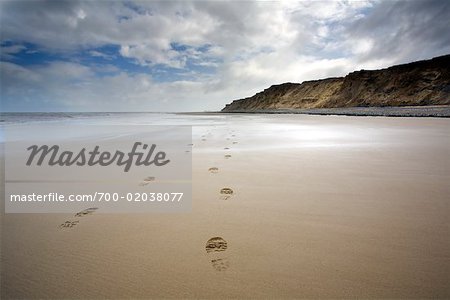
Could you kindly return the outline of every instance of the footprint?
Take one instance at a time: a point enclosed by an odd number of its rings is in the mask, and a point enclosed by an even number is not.
[[[222,188],[220,191],[221,194],[226,194],[231,195],[233,194],[233,190],[230,188]]]
[[[224,271],[229,268],[229,263],[226,257],[222,257],[224,251],[226,251],[228,247],[228,244],[223,238],[219,237],[213,237],[207,241],[205,248],[208,255],[211,259],[211,263],[213,267],[216,271]]]
[[[231,142],[234,144],[235,144],[239,143],[236,141]]]
[[[91,207],[93,208],[88,208],[79,212],[74,215],[76,217],[81,217],[92,214],[93,213],[99,208],[96,207]]]
[[[204,139],[203,137],[202,141],[206,141],[205,137]]]
[[[233,156],[229,155],[225,155],[224,157],[227,159],[231,158]]]
[[[227,243],[223,238],[219,237],[213,237],[208,240],[205,247],[207,253],[216,252],[220,252],[224,251],[228,248],[228,244]]]
[[[80,222],[78,221],[66,221],[58,226],[60,227],[58,228],[62,229],[67,228],[71,228],[75,226]]]
[[[191,144],[187,144],[187,146],[193,146],[195,144],[189,143]]]
[[[147,177],[142,181],[139,183],[139,186],[145,186],[149,184],[150,182],[155,181],[156,178],[152,176],[148,176],[150,177]]]
[[[224,150],[229,150],[231,148],[225,147]]]
[[[223,200],[227,200],[231,198],[231,197],[234,193],[232,189],[230,188],[222,188],[220,191],[221,196],[220,199]]]
[[[190,150],[186,150],[185,153],[190,153]]]
[[[215,259],[211,260],[211,263],[214,269],[219,272],[224,271],[228,269],[230,265],[228,259],[226,258],[218,258],[220,259]]]
[[[208,171],[215,174],[216,173],[218,173],[219,169],[216,167],[212,167],[208,169]]]

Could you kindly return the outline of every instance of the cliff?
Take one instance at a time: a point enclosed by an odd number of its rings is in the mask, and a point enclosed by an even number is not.
[[[330,78],[321,80],[307,81],[300,83],[286,83],[278,85],[274,85],[251,97],[233,101],[224,108],[222,112],[244,111],[290,109],[323,108],[362,107],[405,106],[444,105],[450,105],[450,55],[446,55],[427,60],[400,65],[378,70],[363,70],[353,72],[344,77]]]

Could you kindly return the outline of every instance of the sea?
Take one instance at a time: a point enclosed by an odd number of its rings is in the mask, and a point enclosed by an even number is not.
[[[5,132],[11,132],[11,129],[19,129],[22,133],[28,128],[45,125],[46,126],[66,128],[70,129],[79,125],[94,125],[98,126],[119,125],[160,125],[175,126],[179,125],[192,126],[207,126],[214,123],[216,125],[225,124],[228,116],[215,113],[167,113],[145,112],[25,112],[23,113],[13,112],[0,113],[0,142],[5,142]]]

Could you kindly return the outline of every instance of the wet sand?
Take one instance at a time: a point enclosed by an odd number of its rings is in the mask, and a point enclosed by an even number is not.
[[[2,214],[1,299],[27,298],[287,298],[450,298],[450,217],[450,119],[390,118],[288,115],[216,115],[190,117],[207,119],[208,123],[194,127],[193,146],[193,208],[191,213],[169,214],[102,214],[99,210],[82,216],[76,226],[62,229],[58,226],[74,216],[66,214]]]

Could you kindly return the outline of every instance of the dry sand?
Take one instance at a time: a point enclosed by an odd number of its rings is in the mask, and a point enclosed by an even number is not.
[[[209,125],[196,127],[193,142],[193,209],[191,213],[177,214],[102,214],[99,210],[80,218],[80,223],[71,228],[61,230],[57,226],[74,215],[50,214],[2,214],[1,299],[23,298],[221,298],[450,298],[450,256],[450,119],[389,118],[273,115],[267,116],[235,114],[231,116],[213,115]]]

